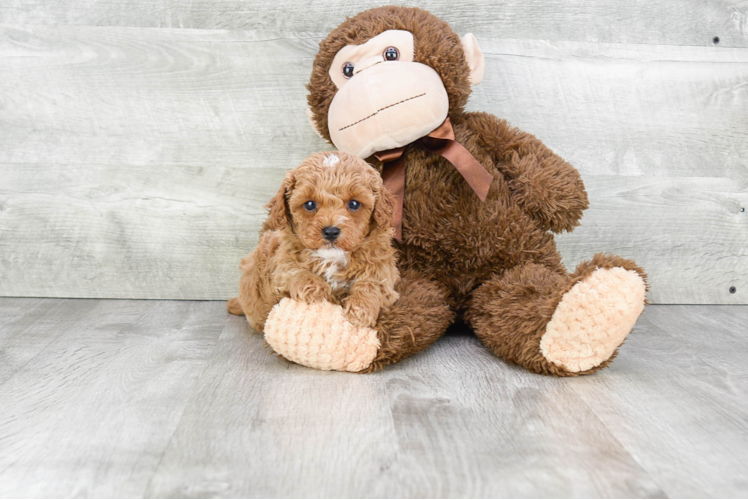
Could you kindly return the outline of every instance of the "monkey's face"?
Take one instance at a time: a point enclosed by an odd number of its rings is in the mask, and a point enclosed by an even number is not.
[[[309,116],[317,132],[340,150],[366,159],[376,152],[405,146],[438,128],[448,116],[455,119],[463,112],[472,87],[483,78],[484,58],[473,34],[467,34],[461,39],[448,24],[423,9],[388,5],[368,10],[347,19],[322,41],[315,59],[308,89]]]
[[[329,75],[338,90],[330,105],[328,120],[329,133],[333,143],[341,150],[365,158],[376,152],[404,146],[426,135],[435,129],[446,119],[449,109],[449,98],[443,83],[437,72],[427,65],[414,61],[414,37],[410,32],[401,30],[387,30],[360,45],[347,45],[336,54],[329,70]]]

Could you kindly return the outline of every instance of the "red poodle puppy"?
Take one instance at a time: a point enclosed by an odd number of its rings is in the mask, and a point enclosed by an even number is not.
[[[229,313],[246,315],[250,326],[262,332],[271,309],[285,297],[306,303],[326,301],[343,306],[346,317],[354,325],[368,328],[375,325],[381,308],[392,305],[399,297],[394,287],[399,278],[392,240],[392,197],[384,188],[379,173],[359,157],[342,152],[313,154],[286,176],[279,191],[267,206],[269,215],[262,228],[258,246],[250,255],[242,260],[239,296],[227,302]]]

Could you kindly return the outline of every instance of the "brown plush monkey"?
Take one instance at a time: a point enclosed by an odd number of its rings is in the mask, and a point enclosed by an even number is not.
[[[317,132],[339,149],[360,156],[378,168],[401,203],[399,266],[402,277],[397,289],[401,299],[380,313],[366,371],[373,371],[423,349],[440,337],[457,317],[471,326],[483,344],[497,355],[537,373],[562,376],[590,373],[608,365],[645,307],[645,273],[630,260],[599,253],[569,274],[563,266],[551,233],[573,230],[589,202],[578,172],[531,135],[514,128],[493,115],[463,111],[472,87],[482,80],[484,58],[472,34],[460,39],[444,21],[421,9],[390,6],[369,10],[347,19],[321,42],[308,86],[310,115]],[[282,322],[294,314],[287,300],[288,311],[279,311],[272,317],[274,338],[294,335],[294,325]],[[315,327],[341,332],[341,322],[320,310]],[[303,305],[306,318],[316,315],[311,306]]]

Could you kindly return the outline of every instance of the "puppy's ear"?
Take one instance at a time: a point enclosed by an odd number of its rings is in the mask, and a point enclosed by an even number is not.
[[[263,226],[263,230],[279,230],[284,228],[290,224],[290,211],[287,200],[295,184],[295,178],[290,171],[284,179],[279,190],[269,203],[265,206],[269,211],[268,217]]]
[[[373,217],[378,227],[387,230],[393,225],[393,212],[395,200],[393,195],[385,187],[381,187],[375,191],[376,195],[376,200],[373,212]]]

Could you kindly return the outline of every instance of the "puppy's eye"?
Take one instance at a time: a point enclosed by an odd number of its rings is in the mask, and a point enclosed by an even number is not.
[[[307,211],[314,211],[316,208],[316,204],[315,202],[310,200],[304,203],[303,206]]]
[[[343,73],[346,78],[351,78],[354,74],[354,64],[349,62],[348,62],[344,64],[343,69]]]
[[[399,52],[397,48],[393,46],[391,46],[386,49],[383,54],[385,60],[388,61],[394,61],[399,59]]]
[[[355,200],[352,200],[348,202],[348,206],[349,210],[354,211],[358,210],[361,206],[361,203]]]

